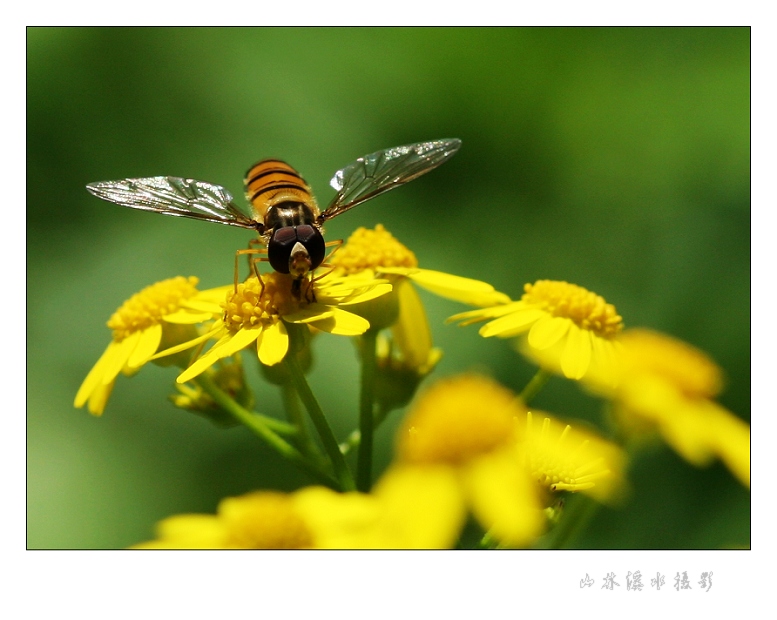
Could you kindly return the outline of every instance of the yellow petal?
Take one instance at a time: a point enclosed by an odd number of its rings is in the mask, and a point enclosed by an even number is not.
[[[352,313],[336,308],[331,308],[332,315],[322,320],[315,322],[315,327],[319,329],[333,334],[351,336],[360,335],[369,329],[370,325],[367,320]]]
[[[138,549],[215,549],[224,548],[226,539],[226,530],[224,526],[215,515],[195,514],[184,514],[168,517],[157,524],[157,540],[145,542],[132,547]]]
[[[715,450],[729,469],[740,481],[745,487],[750,488],[750,426],[745,422],[731,413],[714,403],[710,403],[710,409],[708,416]]]
[[[553,317],[546,314],[536,321],[529,332],[528,337],[528,342],[531,347],[542,350],[552,346],[567,334],[573,324],[570,319],[558,317]]]
[[[621,412],[627,422],[636,417],[653,423],[653,428],[657,427],[665,441],[686,460],[696,466],[705,466],[711,462],[714,456],[713,447],[708,427],[708,423],[703,413],[705,402],[686,399],[668,382],[659,377],[641,375],[629,378],[619,389],[619,398],[623,406]]]
[[[259,337],[262,328],[259,327],[251,329],[241,329],[233,335],[223,338],[202,357],[193,364],[176,379],[176,383],[184,383],[192,379],[217,362],[218,360],[231,355],[248,346]]]
[[[388,470],[375,486],[373,493],[380,501],[383,508],[382,536],[384,540],[381,548],[424,549],[437,549],[452,548],[458,538],[466,516],[466,506],[456,474],[450,467],[396,467]]]
[[[569,326],[565,348],[561,358],[561,368],[567,378],[577,380],[584,376],[589,367],[592,349],[592,341],[593,335],[588,330],[582,329],[573,323]]]
[[[227,293],[234,290],[234,285],[227,285],[199,292],[195,297],[184,302],[181,304],[187,307],[200,308],[204,309],[206,307],[199,304],[201,303],[220,306],[220,303],[224,301]]]
[[[312,303],[305,307],[301,308],[295,312],[284,315],[283,320],[292,323],[309,323],[321,320],[333,316],[334,312],[331,307],[316,303]]]
[[[327,299],[337,301],[338,305],[348,305],[362,303],[390,293],[393,287],[389,282],[378,284],[370,284],[370,286],[354,290],[352,285],[349,291],[339,296],[333,292],[327,290],[326,294],[319,296],[319,301],[323,303],[327,303]]]
[[[484,337],[498,336],[503,338],[512,337],[527,331],[536,321],[547,316],[546,312],[533,308],[523,308],[502,317],[496,319],[486,324],[480,329],[479,334]]]
[[[156,351],[162,338],[162,324],[156,323],[148,328],[140,332],[140,337],[138,342],[127,361],[127,366],[132,369],[138,368],[147,362]]]
[[[525,308],[526,303],[519,301],[505,304],[468,311],[456,314],[446,319],[446,323],[457,322],[461,321],[462,326],[476,322],[494,318],[501,317]]]
[[[401,353],[404,360],[410,367],[419,368],[428,364],[430,353],[432,349],[432,338],[425,310],[420,298],[414,286],[408,280],[401,280],[395,288],[399,299],[399,316],[396,322],[391,328],[395,343]]]
[[[370,495],[355,493],[340,494],[321,487],[309,487],[295,493],[295,506],[313,533],[316,547],[334,549],[428,549],[451,548],[457,539],[466,515],[464,502],[455,473],[449,468],[421,467],[402,467],[389,470],[377,484]]]
[[[74,406],[78,408],[82,407],[87,401],[92,393],[99,385],[109,383],[117,377],[118,371],[108,382],[104,381],[105,375],[105,369],[113,366],[112,359],[116,354],[118,347],[118,343],[112,341],[87,375],[80,387],[76,395],[74,402]]]
[[[404,275],[420,286],[433,293],[442,297],[477,306],[489,306],[510,303],[510,298],[506,295],[495,290],[493,286],[485,282],[453,275],[438,271],[422,269],[396,268],[381,268],[380,273],[392,273]]]
[[[206,321],[219,314],[220,308],[216,307],[216,312],[194,312],[182,309],[170,314],[164,316],[163,320],[169,323],[182,324],[194,324]]]
[[[106,384],[114,380],[122,370],[140,340],[141,332],[134,332],[120,342],[112,349],[112,353],[104,369],[103,383]]]
[[[267,328],[265,325],[260,327],[239,329],[229,340],[218,346],[218,352],[219,359],[230,356],[247,347],[253,343]]]
[[[595,392],[605,396],[611,397],[622,373],[623,365],[618,363],[619,359],[618,348],[621,344],[616,341],[594,336],[590,339],[592,343],[591,364],[585,376],[586,386]]]
[[[104,411],[106,404],[115,384],[115,380],[113,382],[96,386],[90,395],[88,401],[88,409],[90,413],[96,416],[101,416]]]
[[[288,350],[289,337],[283,321],[278,321],[263,330],[261,335],[257,340],[257,350],[259,359],[265,366],[271,366],[280,363],[284,358]]]
[[[342,494],[323,487],[306,487],[294,494],[293,498],[295,510],[302,518],[312,533],[315,547],[326,549],[368,549],[377,548],[380,540],[377,528],[381,515],[380,506],[373,496],[359,493],[350,493]]]
[[[498,540],[507,546],[524,547],[530,544],[541,535],[544,527],[544,519],[538,497],[537,486],[512,452],[508,450],[501,450],[475,460],[464,472],[473,512],[481,524]]]
[[[150,358],[151,360],[171,355],[193,347],[194,346],[211,338],[215,338],[225,331],[223,323],[218,321],[211,330],[200,336],[191,340],[169,348],[159,352]],[[214,347],[219,345],[221,343],[217,343]]]

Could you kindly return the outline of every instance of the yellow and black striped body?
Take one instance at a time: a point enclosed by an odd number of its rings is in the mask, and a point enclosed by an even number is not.
[[[319,211],[315,200],[307,183],[295,169],[281,160],[271,159],[266,159],[252,166],[247,173],[244,181],[245,185],[246,197],[252,206],[255,219],[265,224],[265,228],[275,228],[272,222],[278,218],[272,211],[279,205],[283,203],[298,204],[308,208],[299,210],[309,212],[313,220],[306,223],[312,223],[318,215]]]
[[[254,219],[262,224],[258,229],[267,243],[268,260],[274,269],[282,273],[291,273],[298,281],[324,261],[325,246],[319,223],[319,209],[308,185],[298,172],[282,160],[268,159],[255,164],[247,173],[245,179],[246,197],[252,206]]]

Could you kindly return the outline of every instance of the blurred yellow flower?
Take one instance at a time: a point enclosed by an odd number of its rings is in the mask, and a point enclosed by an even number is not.
[[[458,504],[451,502],[445,480],[440,484],[419,486],[416,479],[404,477],[401,472],[385,476],[368,495],[355,492],[339,493],[323,487],[307,487],[290,494],[271,491],[258,491],[222,500],[215,515],[197,514],[176,515],[163,520],[157,526],[157,538],[134,546],[138,549],[419,549],[450,548],[456,541],[464,516]]]
[[[174,347],[173,351],[211,339],[218,339],[214,346],[177,378],[178,383],[184,383],[194,378],[218,361],[256,343],[258,357],[262,364],[272,366],[281,362],[288,351],[289,343],[287,324],[308,324],[328,333],[351,336],[358,335],[369,329],[369,321],[340,307],[371,300],[390,291],[392,286],[383,280],[330,278],[310,282],[310,287],[302,296],[293,290],[293,278],[287,274],[272,272],[263,276],[261,281],[252,275],[235,290],[232,286],[227,289],[225,301],[211,304],[208,309],[215,320],[212,329],[199,337],[178,347]]]
[[[579,286],[561,281],[539,280],[533,284],[525,284],[522,300],[457,314],[447,319],[463,326],[482,321],[488,321],[478,332],[484,337],[512,338],[526,334],[526,338],[521,340],[520,351],[548,370],[562,374],[567,378],[579,380],[595,367],[602,377],[611,371],[617,347],[616,338],[622,327],[622,320],[612,304],[608,304],[603,298]]]
[[[616,419],[627,434],[639,435],[656,429],[668,444],[684,458],[696,466],[706,465],[718,456],[744,485],[750,487],[750,429],[748,424],[712,400],[721,391],[723,383],[722,372],[706,354],[686,343],[659,333],[643,329],[632,329],[624,332],[618,340],[622,346],[617,356],[615,383],[594,373],[586,380],[590,388],[614,400]]]
[[[515,423],[516,418],[525,416],[526,410],[513,393],[491,380],[477,375],[464,375],[437,382],[424,392],[412,407],[402,424],[397,440],[396,463],[389,472],[399,472],[407,480],[416,478],[418,487],[425,486],[449,497],[447,504],[458,502],[462,509],[470,508],[475,516],[494,538],[509,546],[527,546],[542,533],[544,522],[538,487],[532,479],[519,449],[518,436],[520,429]]]
[[[157,526],[157,539],[139,544],[134,548],[157,549],[290,549],[311,548],[314,544],[314,535],[295,507],[295,496],[271,491],[258,491],[238,497],[227,498],[221,501],[216,515],[194,514],[177,515],[163,520]]]
[[[616,502],[622,498],[625,487],[625,472],[626,460],[623,452],[618,446],[583,428],[578,423],[574,428],[555,419],[547,414],[535,410],[526,414],[526,432],[521,441],[521,450],[525,453],[528,467],[533,478],[544,488],[552,492],[561,491],[582,492],[601,502]]]
[[[216,289],[201,292],[196,289],[197,278],[179,276],[150,285],[127,300],[113,315],[106,325],[113,330],[113,339],[85,379],[75,397],[74,406],[79,408],[88,403],[88,410],[95,415],[102,415],[119,372],[128,375],[133,374],[154,357],[158,350],[175,345],[192,337],[196,332],[192,326],[212,318],[211,314],[205,308],[217,298],[222,297],[224,289]],[[187,347],[178,347],[175,352],[180,352]],[[178,363],[186,363],[179,359]]]
[[[333,549],[439,549],[452,548],[458,539],[466,514],[458,495],[455,481],[444,472],[429,472],[423,477],[416,476],[414,471],[403,469],[391,469],[374,485],[369,495],[357,493],[338,494],[322,487],[312,487],[298,492],[298,504],[317,535],[317,547]]]

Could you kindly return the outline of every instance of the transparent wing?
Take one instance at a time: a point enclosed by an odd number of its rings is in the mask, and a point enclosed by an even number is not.
[[[87,185],[87,190],[98,198],[127,207],[169,215],[185,217],[236,226],[247,228],[257,228],[257,222],[250,218],[234,203],[231,194],[221,186],[191,179],[165,176],[129,179],[92,183]]]
[[[329,184],[338,192],[332,202],[318,217],[319,224],[369,199],[415,179],[442,164],[456,153],[462,142],[458,139],[442,139],[438,140],[390,148],[361,157],[344,168],[336,172]]]

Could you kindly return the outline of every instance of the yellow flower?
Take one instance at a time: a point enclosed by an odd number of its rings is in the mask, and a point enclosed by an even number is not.
[[[487,306],[508,302],[509,298],[484,282],[432,270],[418,268],[418,261],[414,254],[389,233],[380,223],[372,230],[361,227],[352,234],[344,245],[328,259],[327,263],[334,268],[333,273],[337,275],[357,275],[369,277],[374,274],[400,276],[439,296],[477,306]]]
[[[178,515],[165,519],[157,525],[157,539],[135,545],[139,549],[423,549],[451,547],[457,538],[463,516],[451,502],[444,486],[429,489],[399,475],[384,477],[368,495],[355,492],[338,493],[323,487],[307,487],[290,494],[271,491],[258,491],[222,500],[215,515],[198,514]],[[425,514],[433,510],[432,517],[424,519]]]
[[[455,483],[444,473],[431,473],[421,479],[408,469],[391,469],[377,482],[369,495],[358,493],[338,494],[322,487],[312,487],[298,492],[298,504],[305,514],[307,521],[317,533],[317,547],[333,549],[438,549],[451,548],[457,540],[466,515],[456,491]]]
[[[526,432],[521,443],[521,450],[526,453],[527,465],[533,478],[549,491],[582,492],[601,502],[618,501],[625,489],[624,475],[625,457],[623,452],[618,446],[599,437],[596,433],[585,430],[578,425],[574,428],[557,420],[542,412],[535,411],[526,413]]]
[[[185,278],[180,276],[153,284],[130,298],[115,312],[108,322],[108,327],[113,330],[113,340],[88,374],[75,397],[74,406],[79,408],[88,403],[89,411],[96,416],[102,414],[119,373],[130,375],[138,371],[159,349],[171,346],[189,338],[194,333],[192,325],[212,318],[208,311],[203,311],[203,306],[222,294],[223,289],[200,292],[196,290],[197,278],[193,277]],[[179,347],[177,352],[186,348]]]
[[[406,372],[417,383],[435,367],[442,354],[439,349],[433,348],[431,332],[421,299],[412,283],[442,297],[479,306],[505,303],[510,299],[484,282],[419,268],[416,256],[380,225],[373,229],[359,228],[349,238],[326,262],[332,269],[331,275],[349,278],[363,278],[386,277],[393,285],[392,294],[383,297],[370,304],[360,304],[352,310],[369,319],[374,329],[391,327],[391,341],[385,340],[379,353],[379,365],[385,370]]]
[[[643,329],[632,329],[623,333],[619,340],[622,346],[617,357],[615,384],[594,374],[586,381],[590,388],[614,400],[616,418],[625,432],[632,435],[641,435],[656,429],[668,444],[684,458],[696,466],[706,465],[716,457],[720,458],[742,483],[749,488],[750,482],[750,428],[745,422],[712,400],[721,391],[723,383],[722,372],[706,354],[683,342],[659,333]]]
[[[468,506],[480,522],[496,540],[511,546],[526,546],[541,534],[544,524],[538,486],[532,479],[519,449],[517,419],[525,416],[526,410],[513,393],[488,378],[473,375],[465,375],[438,382],[420,396],[404,420],[397,439],[397,460],[391,471],[398,471],[407,479],[417,478],[416,484],[449,496],[447,504],[458,502],[462,510]]]
[[[221,501],[216,515],[194,514],[175,515],[162,521],[157,525],[157,540],[137,544],[135,548],[200,549],[292,549],[311,548],[314,544],[314,536],[295,506],[294,496],[272,491],[258,491],[238,497],[227,498]]]
[[[256,343],[258,358],[265,365],[272,366],[281,362],[289,349],[288,324],[312,325],[321,330],[334,334],[351,336],[361,334],[369,328],[369,322],[362,318],[340,307],[371,300],[390,291],[392,287],[384,281],[375,280],[332,278],[312,282],[309,289],[301,295],[293,291],[293,279],[290,275],[273,272],[262,276],[262,282],[253,275],[235,289],[231,287],[227,288],[226,301],[211,304],[208,309],[216,320],[212,329],[198,338],[172,349],[173,352],[212,338],[218,339],[213,347],[179,376],[176,382],[184,383],[194,378],[218,361]]]
[[[622,327],[622,320],[612,304],[608,304],[603,298],[577,285],[558,281],[540,280],[532,284],[525,284],[522,300],[457,314],[447,319],[464,325],[489,320],[478,332],[484,337],[510,338],[526,334],[526,339],[521,341],[521,351],[542,366],[571,379],[580,379],[594,368],[602,377],[614,371],[613,363],[617,347],[616,338]]]

